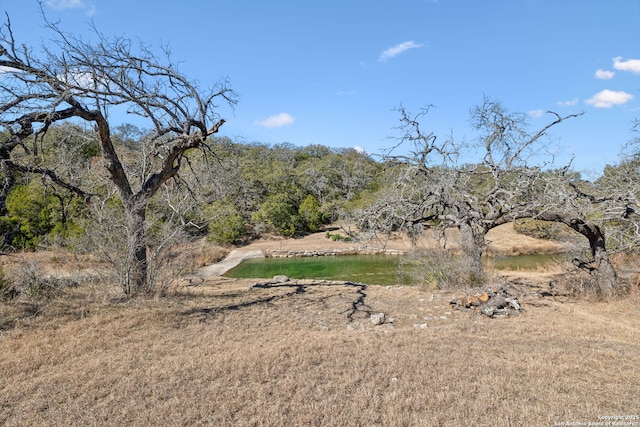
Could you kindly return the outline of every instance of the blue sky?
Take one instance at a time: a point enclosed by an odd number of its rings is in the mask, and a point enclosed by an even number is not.
[[[86,34],[91,19],[103,34],[136,38],[153,45],[169,44],[182,72],[206,85],[227,77],[241,99],[235,110],[222,109],[220,114],[228,120],[220,133],[239,141],[275,144],[286,142],[297,145],[320,144],[332,147],[360,147],[375,155],[394,144],[399,115],[393,110],[401,104],[408,110],[416,112],[423,106],[434,104],[423,125],[443,137],[450,132],[457,138],[474,139],[468,124],[469,110],[486,96],[502,102],[507,109],[530,114],[532,127],[541,127],[551,119],[543,113],[549,109],[563,115],[585,111],[585,115],[554,128],[553,138],[562,148],[562,159],[574,154],[576,169],[597,173],[605,164],[618,162],[621,146],[633,138],[631,124],[640,114],[640,0],[329,0],[319,1],[287,0],[188,0],[174,1],[118,0],[44,0],[47,16],[69,32]],[[0,0],[0,10],[10,14],[16,39],[36,46],[49,35],[41,28],[36,0]]]

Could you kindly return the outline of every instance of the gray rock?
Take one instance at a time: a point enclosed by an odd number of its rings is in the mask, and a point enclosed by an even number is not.
[[[276,283],[282,283],[287,282],[291,279],[285,275],[275,275],[272,280]]]
[[[385,323],[385,314],[382,312],[378,313],[371,314],[370,318],[371,322],[375,325],[380,325]]]

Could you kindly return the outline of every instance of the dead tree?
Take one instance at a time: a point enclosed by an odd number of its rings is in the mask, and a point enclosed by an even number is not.
[[[95,44],[65,32],[42,16],[52,35],[51,43],[38,55],[15,40],[9,17],[0,29],[0,124],[6,130],[0,144],[0,160],[5,173],[5,181],[0,191],[0,211],[17,172],[41,174],[57,184],[85,197],[90,197],[90,192],[60,178],[53,170],[40,167],[29,160],[33,157],[16,155],[16,147],[30,153],[29,143],[36,145],[52,124],[71,120],[83,122],[91,126],[99,143],[104,164],[110,180],[115,186],[127,217],[131,244],[125,255],[131,268],[119,279],[126,295],[133,295],[150,290],[147,275],[147,250],[145,234],[145,217],[149,202],[163,184],[177,175],[190,149],[208,150],[207,138],[216,133],[224,122],[217,114],[218,101],[233,106],[237,101],[235,93],[224,79],[205,90],[182,74],[171,60],[168,50],[162,49],[162,58],[145,45],[136,46],[130,39],[117,37],[108,39],[92,27]],[[135,179],[123,164],[112,139],[112,128],[122,123],[111,123],[110,113],[117,109],[145,120],[151,131],[150,138],[155,149],[147,154],[148,174]]]

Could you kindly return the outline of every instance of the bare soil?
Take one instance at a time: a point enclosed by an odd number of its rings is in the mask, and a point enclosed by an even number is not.
[[[383,236],[364,242],[352,242],[334,241],[326,237],[324,231],[298,238],[286,238],[274,236],[267,237],[256,241],[243,248],[247,250],[313,250],[340,249],[344,250],[351,249],[386,249],[408,251],[416,248],[436,248],[437,242],[432,232],[427,232],[425,237],[413,244],[405,235],[394,234],[388,237]],[[512,255],[539,253],[558,253],[566,250],[570,247],[565,243],[532,238],[514,231],[513,225],[509,223],[495,228],[488,233],[487,238],[489,243],[487,249],[489,254]],[[447,246],[451,248],[459,247],[459,233],[453,229],[447,231]],[[336,227],[328,232],[332,234],[346,235],[345,230],[349,227],[341,228]]]

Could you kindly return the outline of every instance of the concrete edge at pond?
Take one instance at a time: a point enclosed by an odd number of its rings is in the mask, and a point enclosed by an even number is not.
[[[258,258],[263,258],[264,254],[262,250],[247,250],[237,249],[232,251],[220,262],[200,268],[194,274],[199,277],[220,276],[239,264],[244,260]]]

